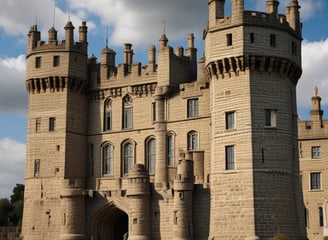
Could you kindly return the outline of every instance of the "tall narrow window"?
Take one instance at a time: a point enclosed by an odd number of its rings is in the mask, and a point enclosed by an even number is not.
[[[49,131],[55,131],[56,127],[56,118],[55,117],[51,117],[50,119],[49,117]]]
[[[320,190],[321,188],[321,173],[319,172],[312,172],[314,173],[310,173],[310,189],[313,190]]]
[[[35,159],[34,162],[34,177],[35,177],[39,176],[40,172],[40,159]]]
[[[41,57],[36,57],[35,60],[35,68],[41,68]]]
[[[234,170],[235,168],[235,146],[231,145],[233,146],[226,146],[225,149],[226,168],[226,170]]]
[[[111,99],[107,99],[104,103],[104,131],[107,131],[112,130],[112,103]]]
[[[127,129],[132,128],[132,119],[133,111],[132,100],[131,96],[128,95],[123,98],[123,129]]]
[[[250,43],[254,43],[255,39],[254,33],[250,33]]]
[[[94,174],[94,169],[93,165],[94,161],[94,146],[95,145],[91,144],[89,146],[88,155],[89,153],[88,169],[88,176],[92,177]]]
[[[192,131],[190,132],[189,132],[187,137],[188,143],[188,147],[187,145],[188,150],[198,150],[199,146],[198,137],[199,137],[197,132],[196,131]]]
[[[272,47],[276,47],[276,35],[274,34],[270,34],[270,46]]]
[[[41,132],[41,118],[36,118],[36,130],[37,134],[39,132]]]
[[[265,126],[268,127],[276,127],[276,110],[268,109],[266,109],[265,112]]]
[[[291,48],[292,54],[296,55],[297,51],[297,45],[295,41],[292,41],[291,44]]]
[[[153,102],[152,105],[152,122],[155,122],[156,120],[156,102]]]
[[[57,55],[53,57],[53,66],[56,67],[60,65],[60,56]]]
[[[173,133],[169,133],[167,136],[167,165],[170,166],[174,166],[175,159],[174,158],[174,135]]]
[[[194,117],[198,117],[198,98],[194,98],[196,99],[188,99],[187,102],[187,117],[190,118]]]
[[[235,127],[235,112],[226,112],[226,129],[234,129]]]
[[[322,147],[318,146],[312,146],[311,151],[311,155],[312,159],[320,159],[320,148]]]
[[[106,144],[103,148],[103,175],[109,175],[113,174],[113,146],[110,144]]]
[[[231,46],[233,42],[232,35],[231,33],[226,35],[227,41],[227,46]]]
[[[147,148],[146,151],[147,160],[148,170],[150,175],[154,175],[155,173],[156,154],[156,142],[154,138],[152,138],[148,140],[146,144]]]
[[[133,144],[129,142],[128,142],[123,145],[123,175],[124,175],[128,174],[129,170],[132,168],[134,160],[134,155]]]
[[[320,207],[318,208],[319,212],[318,214],[319,216],[319,226],[322,227],[324,226],[324,222],[323,209],[324,208]]]

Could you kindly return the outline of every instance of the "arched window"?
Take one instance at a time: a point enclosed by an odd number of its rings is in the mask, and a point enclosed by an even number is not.
[[[107,99],[104,103],[104,131],[107,131],[112,130],[112,103],[111,99]]]
[[[103,155],[103,175],[112,175],[113,173],[113,145],[111,144],[107,144],[103,146],[102,157]]]
[[[195,131],[191,131],[188,133],[187,140],[187,149],[190,150],[198,150],[199,148],[199,137],[197,132]]]
[[[175,158],[175,154],[174,156],[175,150],[175,144],[174,140],[175,136],[174,133],[170,132],[167,136],[167,165],[170,166],[174,166]]]
[[[156,140],[153,138],[151,138],[146,141],[146,162],[148,169],[150,175],[154,175],[155,173],[156,155]]]
[[[132,128],[132,126],[133,120],[132,122],[133,116],[133,112],[132,97],[129,95],[128,95],[123,98],[123,118],[122,127],[123,129],[127,129]]]
[[[123,157],[122,161],[123,175],[129,174],[128,173],[129,171],[132,167],[134,163],[134,144],[129,141],[127,142],[125,142],[122,146],[122,157]]]

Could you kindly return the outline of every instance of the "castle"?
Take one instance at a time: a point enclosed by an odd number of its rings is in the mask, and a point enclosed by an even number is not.
[[[28,34],[26,83],[29,99],[24,211],[22,237],[26,240],[40,240],[49,239],[72,240],[88,239],[97,240],[113,239],[146,240],[166,239],[183,240],[200,239],[241,240],[270,239],[282,235],[285,239],[298,240],[306,239],[305,217],[301,185],[299,178],[299,164],[297,132],[296,85],[301,75],[301,27],[298,0],[291,0],[285,15],[278,13],[278,0],[266,0],[266,12],[244,11],[244,0],[232,0],[232,15],[227,17],[224,13],[225,0],[203,0],[209,9],[209,19],[203,35],[205,46],[204,56],[197,60],[193,34],[188,34],[187,49],[170,47],[165,33],[160,37],[158,50],[154,45],[149,48],[147,66],[134,62],[132,44],[125,44],[123,63],[115,65],[116,52],[107,47],[102,50],[100,63],[94,56],[88,58],[87,45],[87,26],[84,21],[79,28],[78,42],[74,42],[74,27],[70,21],[65,27],[65,40],[58,41],[56,28],[49,29],[47,42],[42,41],[36,25],[31,28]]]

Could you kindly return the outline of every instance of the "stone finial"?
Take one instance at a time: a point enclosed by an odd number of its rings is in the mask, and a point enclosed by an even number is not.
[[[318,95],[318,89],[317,85],[314,89],[315,97],[319,96]]]

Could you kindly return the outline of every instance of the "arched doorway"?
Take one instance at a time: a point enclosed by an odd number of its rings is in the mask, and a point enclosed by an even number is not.
[[[126,213],[119,209],[113,204],[109,204],[99,211],[94,218],[93,225],[93,238],[96,240],[123,240],[125,235],[128,231],[128,216]]]

